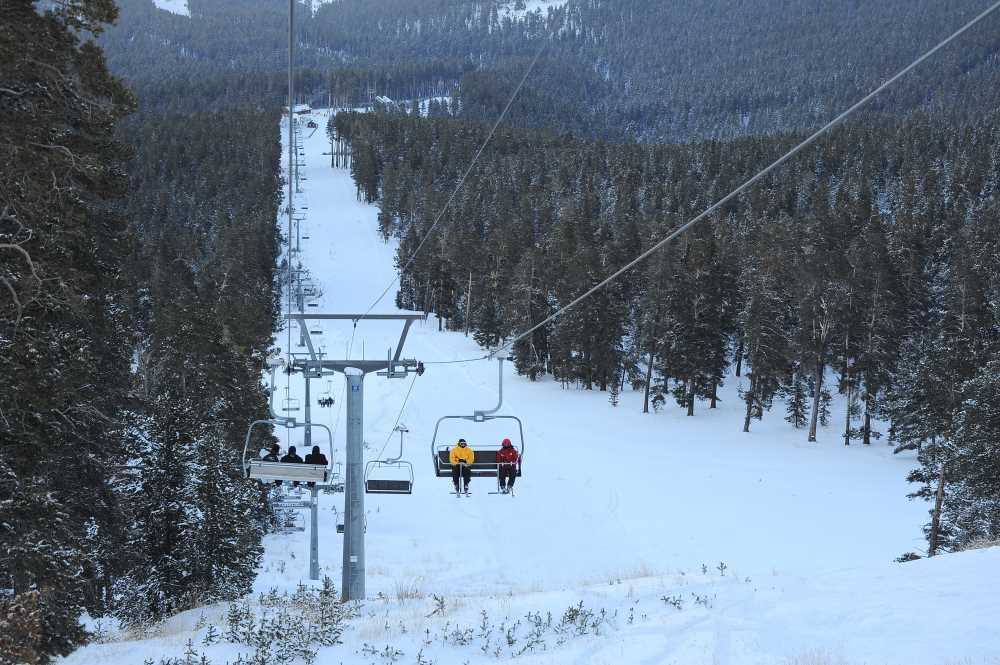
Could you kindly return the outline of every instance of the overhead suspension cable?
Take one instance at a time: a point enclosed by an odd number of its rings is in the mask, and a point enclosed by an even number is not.
[[[382,455],[392,437],[405,409],[408,400],[415,384],[417,376],[415,373],[411,379],[411,383],[405,396],[392,428],[387,436],[386,440],[375,459],[380,460],[382,459]]]
[[[516,335],[499,347],[488,352],[481,359],[492,358],[535,331],[553,321],[612,282],[632,268],[709,216],[824,135],[897,81],[1000,8],[1000,1],[998,1],[887,80],[863,98],[738,187],[632,260],[567,304],[559,308],[545,319]],[[473,358],[456,362],[470,362],[477,359]]]
[[[436,365],[457,364],[473,362],[488,359],[490,354],[484,354],[475,357],[463,359],[439,361],[423,361],[423,365]]]
[[[548,45],[548,39],[544,37],[541,48],[537,51],[523,75],[485,139],[478,149],[469,165],[459,180],[445,204],[439,212],[431,226],[418,245],[390,283],[385,288],[378,297],[368,308],[359,320],[365,318],[382,300],[399,281],[401,277],[412,264],[423,247],[430,238],[448,210],[474,168],[485,149],[492,139],[534,68],[536,64]]]

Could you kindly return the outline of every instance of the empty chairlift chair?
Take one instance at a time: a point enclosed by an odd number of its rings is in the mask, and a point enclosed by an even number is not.
[[[403,449],[403,434],[409,430],[404,425],[399,425],[394,430],[400,433],[400,444],[399,453],[396,457],[380,460],[372,460],[367,463],[365,469],[365,492],[372,494],[412,494],[413,482],[413,468],[411,463],[402,459]]]
[[[292,413],[300,411],[301,407],[299,399],[286,396],[282,401],[281,407],[281,411],[287,413]]]

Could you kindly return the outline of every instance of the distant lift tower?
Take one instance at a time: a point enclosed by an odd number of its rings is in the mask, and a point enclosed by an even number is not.
[[[297,321],[308,348],[306,354],[297,354],[292,364],[292,370],[302,371],[307,383],[313,378],[320,378],[324,373],[339,372],[345,375],[346,412],[347,416],[346,441],[345,507],[342,587],[344,600],[365,600],[364,493],[363,426],[363,382],[365,374],[372,372],[391,378],[404,378],[411,372],[423,373],[423,364],[413,359],[401,358],[402,348],[412,323],[427,318],[425,313],[368,314],[351,314],[293,313],[288,315],[290,323]],[[308,329],[308,322],[323,320],[349,320],[357,324],[361,319],[374,320],[397,320],[405,323],[395,351],[389,350],[384,360],[326,360],[314,349]]]

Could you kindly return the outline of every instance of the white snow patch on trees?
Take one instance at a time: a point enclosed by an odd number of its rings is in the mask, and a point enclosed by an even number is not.
[[[179,15],[191,17],[190,11],[188,5],[187,0],[153,0],[154,5],[158,8]]]
[[[522,20],[527,14],[537,12],[545,15],[550,8],[559,8],[566,4],[567,0],[516,0],[500,6],[498,13],[500,17],[509,17],[515,20]]]

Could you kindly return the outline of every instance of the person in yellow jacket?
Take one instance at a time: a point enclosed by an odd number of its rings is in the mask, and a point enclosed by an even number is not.
[[[475,459],[474,452],[468,447],[465,439],[461,438],[454,447],[450,449],[449,456],[449,462],[452,467],[452,477],[456,494],[460,492],[459,483],[459,476],[461,475],[464,482],[464,491],[467,495],[471,477],[471,466]]]

